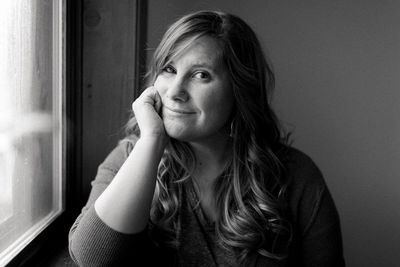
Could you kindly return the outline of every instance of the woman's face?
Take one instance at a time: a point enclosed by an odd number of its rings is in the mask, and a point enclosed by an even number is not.
[[[189,142],[202,140],[206,138],[211,138],[223,133],[224,126],[226,126],[230,117],[233,107],[234,100],[229,80],[229,74],[223,62],[220,51],[220,47],[216,40],[210,37],[205,36],[198,39],[188,48],[161,71],[154,84],[162,99],[162,116],[167,134],[171,137],[179,140]]]

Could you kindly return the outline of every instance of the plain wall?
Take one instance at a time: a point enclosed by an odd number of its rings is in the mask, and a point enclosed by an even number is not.
[[[344,250],[347,266],[400,266],[400,124],[399,118],[400,112],[400,1],[262,1],[219,1],[149,0],[148,37],[148,48],[155,48],[167,26],[180,16],[190,11],[201,9],[218,9],[239,15],[254,28],[274,66],[277,82],[274,106],[286,127],[293,131],[294,145],[311,156],[323,172],[340,214],[344,241]]]

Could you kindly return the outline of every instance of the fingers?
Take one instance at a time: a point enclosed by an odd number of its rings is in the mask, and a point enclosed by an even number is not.
[[[138,125],[140,129],[140,136],[163,136],[166,134],[164,126],[163,121],[159,112],[161,110],[162,102],[161,98],[156,89],[152,86],[145,89],[141,95],[136,99],[132,105],[132,108]]]
[[[149,86],[151,87],[146,88],[142,93],[132,104],[132,109],[134,110],[136,105],[144,104],[148,104],[152,106],[153,106],[157,113],[159,113],[161,109],[162,105],[162,101],[160,96],[157,90],[154,86]]]

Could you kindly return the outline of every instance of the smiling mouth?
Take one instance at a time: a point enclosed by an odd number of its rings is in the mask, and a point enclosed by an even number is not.
[[[182,114],[193,114],[196,112],[192,112],[184,110],[172,108],[165,106],[164,106],[166,109],[175,113]]]

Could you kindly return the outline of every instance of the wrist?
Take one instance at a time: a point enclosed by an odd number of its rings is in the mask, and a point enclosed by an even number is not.
[[[169,137],[165,134],[154,133],[150,134],[141,134],[139,139],[141,142],[151,144],[161,148],[164,149],[166,145],[167,145],[169,141]]]

